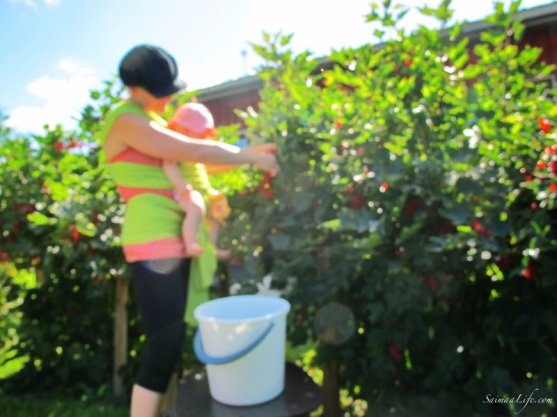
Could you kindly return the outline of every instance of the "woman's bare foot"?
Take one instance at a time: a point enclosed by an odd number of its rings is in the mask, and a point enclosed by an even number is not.
[[[200,256],[203,252],[204,251],[203,247],[196,243],[192,243],[194,244],[186,245],[185,249],[186,257],[196,257]]]

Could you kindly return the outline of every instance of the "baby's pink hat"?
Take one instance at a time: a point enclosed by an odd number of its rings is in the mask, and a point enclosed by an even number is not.
[[[174,114],[171,119],[175,123],[181,127],[195,134],[202,134],[214,128],[214,120],[211,113],[207,107],[200,103],[194,102],[190,102],[179,107]]]

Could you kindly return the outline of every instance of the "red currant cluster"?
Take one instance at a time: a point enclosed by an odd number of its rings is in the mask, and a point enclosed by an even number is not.
[[[557,145],[545,147],[545,150],[540,159],[536,164],[535,171],[535,177],[543,181],[549,181],[549,191],[553,192],[553,193],[557,192]]]

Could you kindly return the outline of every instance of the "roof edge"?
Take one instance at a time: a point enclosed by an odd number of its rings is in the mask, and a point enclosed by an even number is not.
[[[227,97],[237,94],[253,91],[257,91],[263,87],[263,81],[256,75],[249,75],[201,89],[198,97],[200,101],[205,102]],[[519,11],[515,15],[515,19],[521,19],[527,28],[538,26],[543,24],[557,21],[557,0],[551,3]],[[479,35],[479,33],[494,26],[485,20],[470,22],[463,22],[462,34],[469,36]],[[325,61],[325,58],[322,57],[317,60]]]
[[[514,16],[514,20],[522,20],[526,27],[529,28],[557,20],[557,1],[544,5],[538,6],[528,9],[518,11]],[[472,35],[493,27],[493,25],[485,20],[477,20],[479,21],[467,22],[463,22],[462,33],[466,35]]]
[[[249,75],[233,80],[227,81],[217,85],[201,89],[198,98],[200,101],[205,102],[246,92],[256,91],[262,88],[264,82],[256,75]]]

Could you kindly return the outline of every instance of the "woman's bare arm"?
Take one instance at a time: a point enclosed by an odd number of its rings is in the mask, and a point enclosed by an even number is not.
[[[229,171],[241,167],[241,164],[229,165],[213,165],[205,164],[205,168],[208,174],[211,175],[217,174]],[[272,144],[258,144],[250,146],[250,150],[259,152],[264,153],[276,153],[276,145]]]
[[[273,145],[242,148],[216,141],[193,139],[160,126],[153,122],[140,116],[132,114],[123,114],[116,120],[107,137],[105,147],[111,144],[117,147],[123,145],[131,147],[145,154],[162,159],[198,162],[210,165],[240,165],[246,163],[250,163],[265,171],[275,175],[280,169],[273,151]]]

